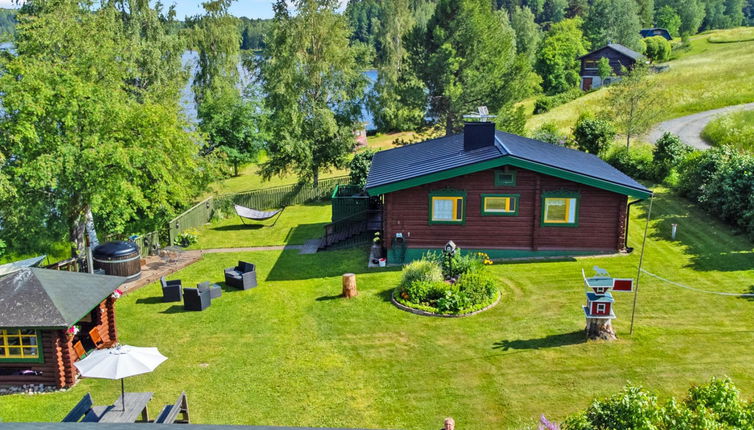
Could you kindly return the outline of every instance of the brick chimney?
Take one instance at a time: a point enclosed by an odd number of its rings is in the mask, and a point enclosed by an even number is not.
[[[466,122],[464,126],[463,139],[464,137],[464,151],[469,151],[490,146],[494,146],[495,138],[495,122]]]

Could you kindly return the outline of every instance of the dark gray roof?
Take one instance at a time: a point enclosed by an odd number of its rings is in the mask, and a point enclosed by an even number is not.
[[[430,140],[415,144],[378,152],[373,159],[366,186],[367,191],[377,188],[452,169],[472,165],[491,160],[508,158],[516,159],[566,172],[632,189],[644,194],[651,194],[651,191],[633,179],[594,155],[500,131],[495,131],[496,140],[495,145],[471,151],[464,151],[463,134],[454,135]]]
[[[603,49],[609,48],[617,52],[634,60],[639,61],[644,57],[641,54],[631,49],[620,44],[615,43],[611,43],[606,45],[592,51],[580,57],[580,59],[590,55]]]
[[[199,430],[346,430],[344,429],[334,429],[303,427],[252,426],[232,425],[186,424],[165,424],[143,423],[60,423],[56,422],[34,423],[4,423],[0,422],[0,430],[113,430],[166,430],[173,429],[178,430],[182,429]]]
[[[57,328],[67,328],[77,322],[106,298],[126,280],[126,278],[111,276],[36,268],[26,268],[0,279],[0,327]]]

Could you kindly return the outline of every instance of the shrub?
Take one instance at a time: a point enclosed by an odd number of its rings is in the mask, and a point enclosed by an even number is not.
[[[669,42],[663,36],[653,36],[643,40],[647,46],[644,53],[648,59],[649,58],[652,63],[667,61],[670,57],[672,48]]]
[[[444,278],[440,266],[435,262],[421,259],[411,262],[404,267],[400,286],[406,288],[417,282],[442,282]]]
[[[478,270],[476,271],[468,272],[461,275],[457,284],[458,290],[466,295],[472,303],[481,303],[495,296],[497,290],[496,285],[496,281],[492,275],[485,271]]]
[[[462,255],[460,248],[457,248],[456,252],[453,257],[449,260],[443,256],[441,262],[443,275],[445,279],[456,278],[462,274],[472,271],[475,271],[484,266],[483,260],[476,254],[472,254]]]
[[[573,136],[579,150],[597,155],[601,155],[605,153],[614,139],[616,134],[614,126],[607,120],[595,118],[593,116],[582,114],[579,118],[573,130]]]
[[[349,164],[349,171],[350,182],[352,185],[356,185],[362,187],[366,184],[367,176],[371,166],[373,156],[378,151],[371,149],[366,149],[366,150],[356,153]]]
[[[566,146],[567,136],[564,136],[559,130],[556,124],[551,122],[546,122],[532,133],[532,138],[538,140],[548,143],[562,146]]]
[[[444,296],[437,300],[437,308],[440,313],[457,313],[467,308],[472,304],[468,297],[462,292],[455,290],[447,290]]]
[[[198,242],[198,233],[194,230],[187,230],[177,235],[175,240],[178,245],[182,247],[187,247],[192,245]]]
[[[544,113],[556,107],[574,100],[584,94],[579,88],[574,88],[555,95],[547,96],[541,96],[536,99],[533,114],[539,114]]]
[[[653,153],[654,167],[654,178],[659,181],[664,180],[671,172],[675,168],[679,165],[687,155],[694,150],[690,147],[682,143],[678,136],[666,131],[656,142]]]
[[[445,296],[448,284],[443,281],[416,280],[406,286],[403,290],[406,294],[404,298],[414,303],[428,305],[440,298]]]
[[[652,153],[648,148],[642,147],[636,147],[629,149],[621,145],[612,150],[606,157],[606,161],[617,169],[630,176],[639,179],[652,179]]]

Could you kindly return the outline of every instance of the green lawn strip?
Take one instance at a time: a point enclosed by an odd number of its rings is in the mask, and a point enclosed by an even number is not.
[[[331,211],[329,202],[316,202],[307,204],[286,207],[276,222],[274,218],[258,222],[246,220],[246,225],[235,215],[215,221],[198,229],[197,232],[198,242],[188,249],[202,249],[248,247],[286,245],[298,245],[303,244],[308,240],[321,237],[324,232],[323,228],[331,220]]]
[[[142,346],[157,346],[169,359],[153,373],[126,380],[128,391],[156,391],[154,406],[171,402],[183,390],[187,390],[194,423],[393,428],[436,428],[448,414],[467,427],[481,430],[530,427],[541,412],[555,420],[586,407],[594,397],[613,394],[629,380],[665,395],[684,395],[692,384],[705,382],[712,376],[730,375],[748,398],[754,394],[754,364],[749,357],[754,335],[754,322],[751,318],[754,301],[689,291],[642,276],[634,336],[628,335],[633,294],[615,292],[618,341],[583,343],[584,317],[580,306],[585,302],[580,270],[600,265],[616,276],[635,277],[644,223],[642,218],[647,204],[633,206],[630,241],[636,250],[630,256],[497,264],[489,267],[499,278],[504,297],[499,305],[473,317],[454,319],[423,317],[401,311],[389,304],[389,294],[401,277],[396,268],[365,270],[366,251],[356,250],[300,255],[296,251],[212,254],[172,276],[189,285],[205,280],[221,282],[223,269],[242,259],[258,264],[260,287],[247,291],[227,290],[202,313],[183,313],[180,304],[161,303],[159,287],[154,284],[120,299],[117,309],[122,342]],[[754,286],[752,244],[690,205],[660,189],[654,204],[644,267],[651,272],[694,287],[742,294]],[[99,404],[116,399],[119,387],[117,381],[83,380],[69,392],[34,396],[13,395],[0,398],[0,418],[5,421],[56,421],[88,390]],[[342,272],[356,272],[359,296],[349,300],[338,298]],[[677,241],[669,241],[669,223],[680,223]]]
[[[709,37],[725,37],[731,34],[741,38],[746,34],[754,35],[754,30],[748,29],[718,30],[692,39],[689,51],[685,52],[676,60],[669,62],[670,70],[654,76],[663,92],[668,105],[657,118],[658,122],[712,109],[754,101],[754,74],[748,72],[754,68],[754,56],[748,54],[754,49],[754,41],[748,42],[715,44],[708,41]],[[532,130],[547,122],[553,122],[564,132],[570,132],[580,113],[600,111],[606,102],[607,91],[603,88],[571,102],[557,107],[546,113],[531,117],[527,123],[527,129]]]

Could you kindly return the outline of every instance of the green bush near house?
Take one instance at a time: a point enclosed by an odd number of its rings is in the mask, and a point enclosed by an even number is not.
[[[604,160],[614,167],[626,174],[636,179],[651,179],[653,176],[653,153],[651,147],[635,145],[631,148],[627,148],[622,145],[615,145],[608,153]]]

